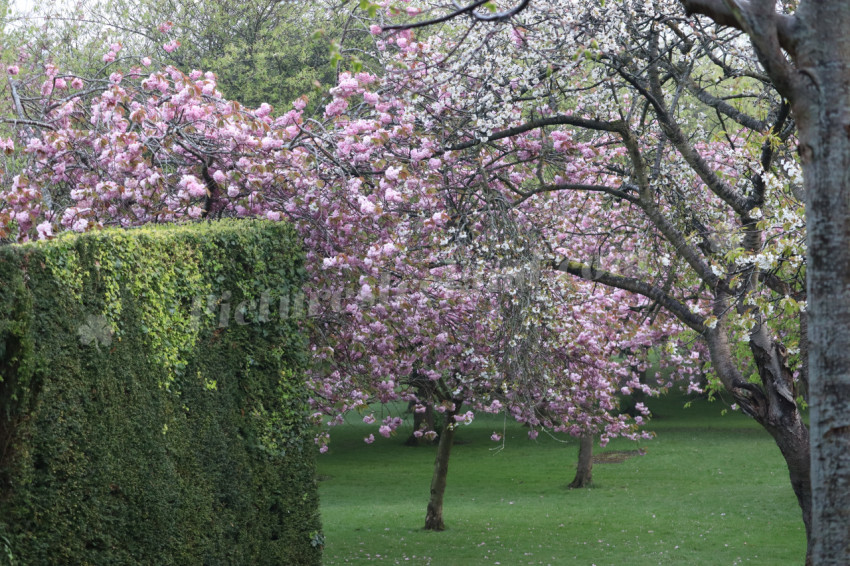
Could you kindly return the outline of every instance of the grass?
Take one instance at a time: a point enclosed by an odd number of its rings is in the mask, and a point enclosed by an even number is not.
[[[799,510],[780,453],[769,436],[753,422],[738,413],[721,416],[722,405],[699,400],[686,410],[680,397],[648,402],[656,416],[648,426],[658,437],[637,443],[617,439],[595,453],[619,462],[595,464],[593,489],[569,490],[577,454],[577,440],[559,441],[541,434],[535,442],[528,439],[527,429],[508,423],[504,451],[488,437],[505,426],[501,419],[478,417],[472,425],[460,428],[451,458],[444,512],[447,531],[436,533],[422,530],[435,448],[403,446],[408,430],[389,440],[379,437],[371,447],[361,440],[375,429],[355,422],[334,429],[329,453],[319,457],[321,507],[326,543],[324,565],[372,562],[440,566],[495,565],[730,565],[734,564],[797,565],[804,563],[805,538]],[[644,456],[618,457],[610,452],[638,450],[646,449]]]

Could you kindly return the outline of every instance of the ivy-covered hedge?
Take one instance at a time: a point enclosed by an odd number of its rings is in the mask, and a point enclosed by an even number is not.
[[[308,429],[302,375],[305,351],[296,315],[288,300],[300,287],[304,275],[295,233],[286,225],[261,222],[226,222],[175,227],[101,232],[59,238],[50,242],[0,248],[0,564],[308,565],[321,563],[321,539],[314,471],[314,452]]]

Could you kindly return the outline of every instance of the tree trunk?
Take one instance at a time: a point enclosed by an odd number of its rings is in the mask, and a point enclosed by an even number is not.
[[[786,422],[777,426],[763,425],[773,437],[785,460],[788,468],[791,485],[801,509],[807,538],[807,563],[809,563],[813,546],[812,511],[812,485],[810,457],[809,431],[799,418],[799,413],[793,415],[789,413],[786,417]]]
[[[432,404],[426,403],[424,412],[418,413],[414,411],[413,416],[413,432],[418,431],[423,429],[423,423],[425,430],[435,430],[435,412]],[[433,445],[435,441],[424,436],[416,437],[412,432],[404,444],[411,446]]]
[[[430,499],[427,507],[425,525],[425,530],[442,531],[446,529],[443,520],[443,500],[447,482],[448,464],[455,434],[454,412],[446,411],[445,416],[445,422],[439,439],[430,490]]]
[[[580,440],[578,458],[575,477],[568,487],[572,489],[590,487],[592,486],[592,467],[594,435],[587,433],[581,436]]]
[[[807,556],[811,555],[812,531],[812,495],[809,432],[802,420],[796,401],[795,386],[792,372],[788,365],[788,353],[782,344],[769,337],[765,324],[761,324],[752,331],[750,337],[750,348],[764,388],[765,398],[760,404],[754,407],[758,412],[753,416],[773,437],[786,461],[793,490],[798,500],[802,513],[807,536]]]
[[[813,563],[820,565],[850,565],[850,403],[850,104],[850,5],[846,2],[808,2],[800,7],[797,14],[801,24],[795,61],[806,90],[799,89],[792,103],[799,129],[800,153],[806,190],[808,333],[809,339],[809,385],[813,498]]]

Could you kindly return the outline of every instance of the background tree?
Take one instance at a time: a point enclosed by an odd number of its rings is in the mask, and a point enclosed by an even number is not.
[[[236,3],[221,1],[205,2],[201,7],[194,1],[152,0],[87,0],[69,5],[39,5],[30,13],[15,16],[24,24],[17,26],[16,43],[28,45],[28,52],[71,72],[90,77],[95,76],[104,62],[100,60],[106,45],[118,43],[122,46],[121,57],[150,57],[160,63],[173,65],[187,73],[196,68],[216,73],[219,87],[225,96],[252,107],[267,103],[276,108],[287,109],[292,101],[305,94],[319,94],[316,101],[336,83],[337,60],[355,60],[372,41],[362,27],[352,25],[358,15],[351,10],[357,6],[326,0],[313,0],[306,2],[254,0]]]
[[[590,434],[583,434],[580,438],[578,457],[575,476],[568,486],[572,489],[590,487],[592,484],[593,450],[594,436]]]
[[[185,71],[196,69],[215,72],[219,87],[225,96],[252,107],[265,103],[283,109],[299,96],[317,91],[326,91],[336,83],[336,72],[331,62],[331,44],[344,36],[349,10],[331,10],[324,1],[302,2],[259,0],[238,3],[223,1],[204,2],[202,10],[195,2],[164,0],[110,0],[101,6],[93,7],[113,29],[128,28],[134,32],[127,39],[137,47],[139,53],[151,53],[160,41],[159,27],[166,22],[174,22],[168,37],[181,43],[179,49],[163,55],[163,60]]]

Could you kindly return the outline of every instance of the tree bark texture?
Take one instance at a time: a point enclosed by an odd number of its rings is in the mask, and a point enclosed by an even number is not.
[[[594,435],[590,434],[583,434],[580,438],[578,457],[575,477],[568,487],[572,489],[589,487],[592,486],[592,467]]]
[[[448,464],[455,434],[454,415],[457,413],[446,411],[445,416],[445,422],[439,439],[430,490],[430,499],[426,511],[425,530],[441,531],[445,530],[443,518],[443,502],[447,481]]]
[[[809,2],[802,3],[797,12],[798,25],[796,68],[803,77],[792,103],[798,121],[801,159],[806,190],[807,256],[810,427],[812,456],[813,538],[812,558],[815,565],[850,565],[850,32],[850,2]]]

